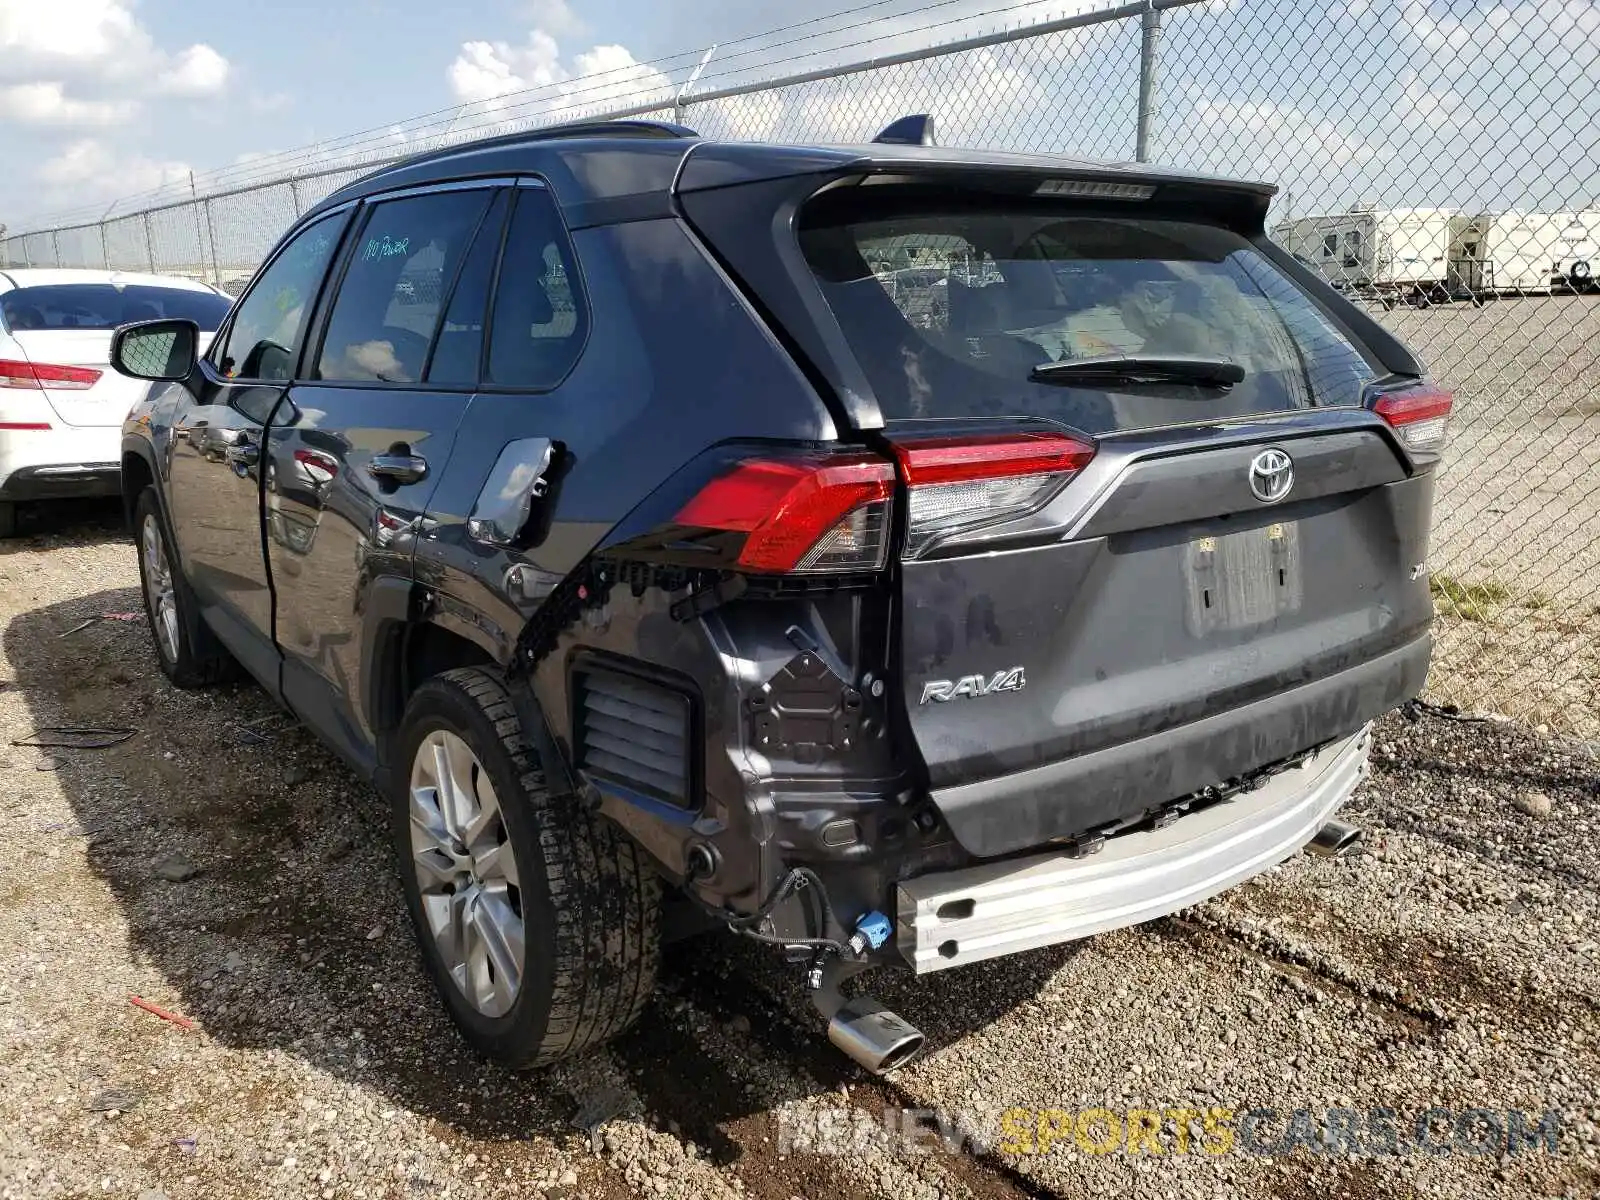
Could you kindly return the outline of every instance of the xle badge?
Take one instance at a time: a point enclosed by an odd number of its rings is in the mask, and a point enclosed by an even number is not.
[[[1017,666],[1009,669],[998,671],[990,677],[979,675],[968,675],[955,680],[935,680],[924,683],[920,704],[932,702],[943,703],[961,697],[980,698],[1003,692],[1019,691],[1026,685],[1024,667]]]

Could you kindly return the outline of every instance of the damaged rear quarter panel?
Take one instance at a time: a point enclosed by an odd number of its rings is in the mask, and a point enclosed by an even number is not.
[[[551,619],[545,604],[569,594],[598,567],[598,551],[629,514],[646,524],[672,516],[652,513],[652,498],[664,482],[707,449],[732,439],[811,443],[831,441],[837,433],[828,408],[681,222],[664,218],[580,230],[571,235],[591,316],[591,337],[578,363],[557,389],[543,393],[482,390],[473,397],[417,543],[417,576],[429,610],[509,665],[525,627],[542,614],[560,634],[531,677],[535,698],[559,746],[571,745],[566,662],[577,651],[592,647],[702,679],[711,679],[706,639],[667,613],[669,598],[659,587],[609,589],[604,602]],[[487,545],[470,537],[466,524],[491,468],[508,442],[542,437],[556,444],[545,494],[537,499],[523,536],[510,547]],[[632,832],[664,863],[679,859],[682,833],[642,826]],[[705,695],[710,720],[724,699]]]

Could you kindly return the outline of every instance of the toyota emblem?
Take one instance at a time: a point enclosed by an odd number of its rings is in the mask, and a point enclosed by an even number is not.
[[[1262,503],[1276,503],[1286,497],[1292,488],[1294,480],[1293,463],[1289,456],[1281,450],[1275,448],[1262,451],[1251,462],[1248,475],[1251,492]]]

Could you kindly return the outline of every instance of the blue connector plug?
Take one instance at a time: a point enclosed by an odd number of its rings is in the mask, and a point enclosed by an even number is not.
[[[850,939],[850,947],[857,957],[861,957],[869,950],[877,950],[887,943],[892,933],[892,925],[888,917],[876,910],[863,915],[859,920],[855,932]]]

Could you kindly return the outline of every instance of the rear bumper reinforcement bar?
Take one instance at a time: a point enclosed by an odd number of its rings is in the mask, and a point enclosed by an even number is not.
[[[1310,841],[1367,774],[1370,726],[1270,778],[1258,788],[1183,817],[1164,828],[1124,834],[1107,839],[1101,852],[1083,858],[1055,852],[918,877],[898,884],[898,949],[918,974],[1077,939],[1159,917],[1214,896],[1292,855]]]

